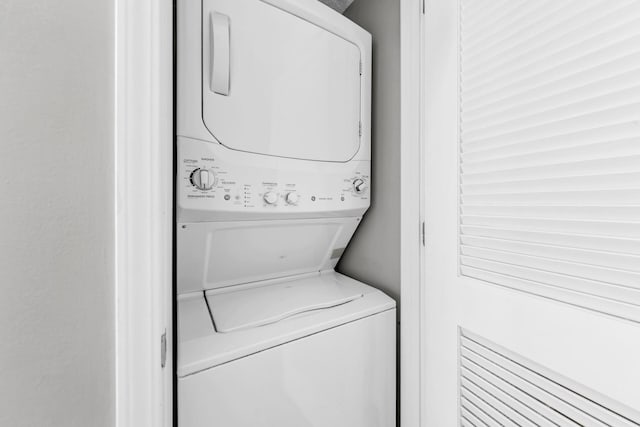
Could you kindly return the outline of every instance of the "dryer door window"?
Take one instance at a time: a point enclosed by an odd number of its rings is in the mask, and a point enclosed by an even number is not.
[[[217,141],[229,148],[253,153],[292,158],[341,162],[348,161],[357,153],[360,143],[360,107],[361,101],[360,50],[356,45],[318,26],[260,0],[203,0],[202,29],[202,110],[204,124]]]

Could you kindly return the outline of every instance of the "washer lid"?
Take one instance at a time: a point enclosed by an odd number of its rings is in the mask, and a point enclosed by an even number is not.
[[[333,276],[322,276],[281,282],[256,287],[230,291],[208,291],[206,297],[217,333],[224,333],[271,324],[290,317],[307,312],[329,308],[344,304],[363,297],[362,289],[349,282],[339,281]]]
[[[346,162],[355,156],[360,148],[361,96],[361,51],[358,45],[322,27],[322,22],[313,23],[283,9],[260,0],[203,0],[202,21],[202,116],[205,126],[217,141],[231,149],[273,156],[322,161]]]

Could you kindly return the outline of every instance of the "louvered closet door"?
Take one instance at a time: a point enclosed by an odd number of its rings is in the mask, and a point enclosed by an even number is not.
[[[640,426],[640,0],[428,0],[424,19],[423,100],[425,249],[424,254],[422,408],[422,426]]]

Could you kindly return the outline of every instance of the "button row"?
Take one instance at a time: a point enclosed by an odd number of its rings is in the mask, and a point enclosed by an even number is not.
[[[285,199],[286,203],[290,205],[297,205],[299,201],[300,197],[297,193],[293,192],[286,193]],[[276,193],[272,191],[269,191],[264,194],[263,200],[268,204],[276,204],[278,197]]]

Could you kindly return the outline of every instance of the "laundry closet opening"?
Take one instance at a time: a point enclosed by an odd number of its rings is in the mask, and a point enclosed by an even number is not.
[[[384,126],[372,125],[372,90],[376,90],[372,41],[368,28],[358,25],[358,0],[342,15],[349,2],[328,2],[335,10],[316,0],[176,0],[175,139],[175,420],[177,427],[204,427],[213,423],[230,427],[312,425],[338,427],[392,426],[396,424],[396,354],[398,275],[397,223],[385,212],[388,164],[393,164],[394,152],[379,162],[372,158],[372,133],[380,132],[373,146],[384,157]],[[375,255],[370,248],[371,238],[388,240],[379,243]]]

